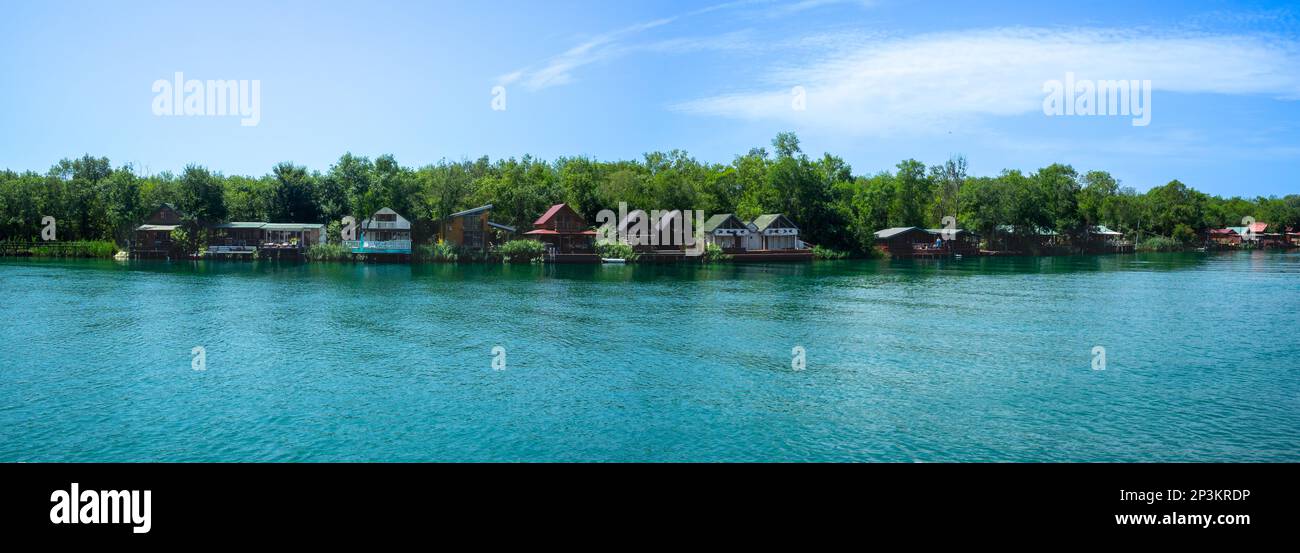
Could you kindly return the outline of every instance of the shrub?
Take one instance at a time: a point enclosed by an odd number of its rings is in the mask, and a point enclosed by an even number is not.
[[[504,243],[496,250],[505,261],[513,263],[523,263],[538,262],[542,260],[545,252],[545,245],[540,241],[524,239],[526,240],[515,240]]]
[[[635,261],[639,256],[630,245],[619,242],[604,244],[597,244],[596,251],[599,256],[603,258],[618,259],[623,259],[630,262]]]
[[[833,250],[829,248],[825,248],[821,246],[813,246],[813,256],[815,259],[828,260],[833,260],[844,259],[848,257],[848,253],[846,252]]]
[[[731,260],[733,256],[725,253],[721,247],[715,244],[707,244],[704,252],[702,256],[702,263],[716,263]]]
[[[455,262],[459,259],[459,255],[455,247],[442,240],[432,244],[425,244],[417,246],[415,250],[415,256],[417,260],[429,262]]]

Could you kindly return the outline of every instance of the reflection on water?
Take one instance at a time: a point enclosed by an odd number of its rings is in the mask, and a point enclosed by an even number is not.
[[[0,260],[0,319],[0,460],[802,460],[1223,461],[1300,460],[1300,349],[1287,333],[1300,322],[1300,256],[1273,252],[713,265],[408,265]],[[190,371],[190,349],[199,344],[207,350],[207,371]],[[1091,349],[1107,348],[1107,371],[1090,370]],[[791,349],[807,350],[807,370],[791,371]],[[507,350],[507,370],[491,370],[494,346]]]

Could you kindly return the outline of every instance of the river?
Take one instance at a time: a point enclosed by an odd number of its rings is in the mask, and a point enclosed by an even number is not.
[[[389,265],[2,259],[0,270],[0,461],[1300,461],[1300,255],[1275,251],[927,261],[879,260],[776,265],[656,266]]]

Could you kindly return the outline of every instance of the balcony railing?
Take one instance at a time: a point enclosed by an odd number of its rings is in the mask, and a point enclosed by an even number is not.
[[[246,253],[256,251],[256,246],[240,245],[213,245],[208,247],[208,253]]]
[[[351,249],[399,250],[410,250],[412,245],[412,240],[395,240],[381,241],[366,240],[362,241],[344,241],[343,245]]]

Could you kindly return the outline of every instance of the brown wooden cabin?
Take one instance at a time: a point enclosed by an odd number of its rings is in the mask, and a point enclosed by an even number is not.
[[[540,241],[547,246],[544,258],[547,262],[564,263],[597,263],[601,261],[595,249],[595,241],[596,231],[590,230],[585,219],[565,203],[560,203],[552,206],[533,223],[534,229],[523,234],[530,238]]]
[[[130,247],[130,256],[136,258],[166,258],[183,253],[174,251],[176,248],[171,235],[173,231],[179,228],[185,215],[171,204],[163,204],[146,218],[145,223],[135,229]]]
[[[515,228],[490,221],[490,215],[493,205],[489,204],[451,214],[439,222],[438,239],[461,249],[485,251],[493,245],[503,242],[515,234]]]
[[[1207,234],[1207,240],[1210,245],[1220,248],[1234,248],[1240,246],[1242,242],[1241,235],[1231,228],[1223,228],[1221,229],[1210,229]]]
[[[895,227],[875,232],[875,243],[893,257],[946,257],[955,255],[976,256],[980,254],[978,234],[962,229],[924,229],[917,227]],[[952,232],[952,238],[944,239],[944,232]]]

